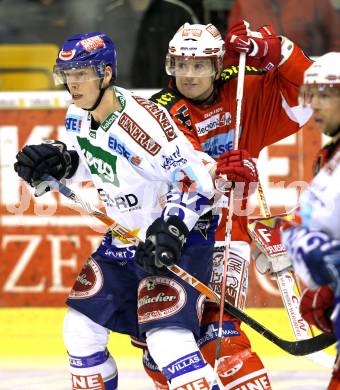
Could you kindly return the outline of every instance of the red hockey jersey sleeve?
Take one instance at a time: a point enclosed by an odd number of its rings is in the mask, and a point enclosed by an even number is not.
[[[303,81],[303,75],[305,70],[311,65],[311,61],[306,57],[298,46],[294,45],[293,52],[283,65],[279,66],[277,70],[267,73],[262,76],[255,75],[246,77],[241,121],[242,133],[240,140],[240,148],[244,148],[250,151],[252,155],[256,157],[263,148],[280,140],[298,131],[308,120],[312,114],[312,109],[299,106],[298,101],[299,89]],[[236,91],[237,79],[234,79],[231,88]],[[233,110],[236,110],[235,105]]]

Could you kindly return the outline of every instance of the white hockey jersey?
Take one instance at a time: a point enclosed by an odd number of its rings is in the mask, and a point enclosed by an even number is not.
[[[98,191],[108,215],[125,227],[138,234],[141,239],[145,239],[145,232],[149,225],[163,213],[165,221],[169,215],[178,215],[191,230],[200,216],[210,208],[205,206],[214,194],[214,186],[209,171],[214,160],[204,153],[196,151],[184,135],[179,131],[166,110],[155,103],[116,86],[115,91],[121,105],[120,111],[110,113],[97,129],[91,128],[92,119],[90,113],[71,104],[66,115],[65,128],[68,135],[67,140],[63,140],[79,154],[80,160],[77,170],[72,178],[67,180],[67,184],[83,181],[91,180]],[[115,240],[114,245],[123,246],[121,241]]]
[[[302,194],[300,200],[300,215],[302,219],[302,225],[310,230],[322,231],[327,234],[333,239],[340,240],[340,191],[339,187],[340,177],[340,149],[335,154],[320,171],[311,182],[307,189]]]

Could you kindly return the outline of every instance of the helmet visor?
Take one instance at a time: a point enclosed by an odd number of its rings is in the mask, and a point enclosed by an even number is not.
[[[299,99],[299,104],[304,107],[311,106],[313,99],[318,99],[319,104],[328,104],[330,99],[334,96],[339,94],[339,89],[338,85],[326,84],[311,84],[309,85],[304,85],[300,88]]]
[[[166,71],[168,75],[176,77],[209,77],[214,76],[216,72],[215,63],[214,58],[194,57],[185,57],[179,56],[179,57],[167,55],[166,62]]]
[[[97,65],[94,60],[92,63],[85,63],[80,61],[78,62],[71,62],[63,64],[59,64],[55,65],[53,70],[53,74],[55,85],[66,84],[74,82],[80,83],[99,79],[103,77],[104,72],[101,68],[102,64],[98,61]]]

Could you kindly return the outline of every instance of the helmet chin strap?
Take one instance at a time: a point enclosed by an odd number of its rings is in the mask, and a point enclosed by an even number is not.
[[[90,112],[95,110],[97,108],[101,101],[105,92],[110,85],[110,83],[107,87],[103,88],[102,89],[103,79],[101,79],[100,82],[99,87],[100,91],[98,96],[94,104],[90,108],[86,108],[80,107],[83,109]],[[65,87],[69,93],[71,93],[69,88],[67,84],[64,84]]]
[[[92,107],[88,108],[81,108],[84,109],[86,111],[92,112],[93,111],[97,108],[101,101],[105,92],[109,86],[109,84],[107,87],[103,88],[102,89],[103,79],[100,80],[100,86],[99,84],[100,91],[98,96],[95,102]]]
[[[338,126],[331,135],[330,134],[326,134],[328,135],[332,137],[334,141],[335,140],[336,141],[340,139],[340,125],[338,125]]]

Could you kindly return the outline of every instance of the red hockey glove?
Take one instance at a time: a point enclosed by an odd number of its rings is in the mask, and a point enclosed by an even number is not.
[[[226,48],[226,55],[234,58],[238,58],[239,54],[243,52],[247,54],[246,64],[266,71],[270,70],[278,66],[281,56],[281,41],[271,26],[263,26],[255,32],[249,30],[248,23],[244,21],[240,21],[231,27],[229,31],[227,32],[225,40]]]
[[[241,185],[235,184],[235,198],[238,199],[246,198],[256,190],[256,184],[251,185],[249,184],[258,182],[258,175],[255,161],[251,157],[247,150],[234,150],[223,153],[219,158],[217,162],[216,173],[216,177],[221,176],[230,182],[237,183],[241,183]]]
[[[301,298],[300,305],[300,311],[301,315],[309,324],[314,325],[321,330],[325,332],[333,332],[333,326],[332,322],[330,318],[332,312],[334,308],[334,295],[332,289],[327,286],[323,286],[315,290],[306,289],[303,294]]]

